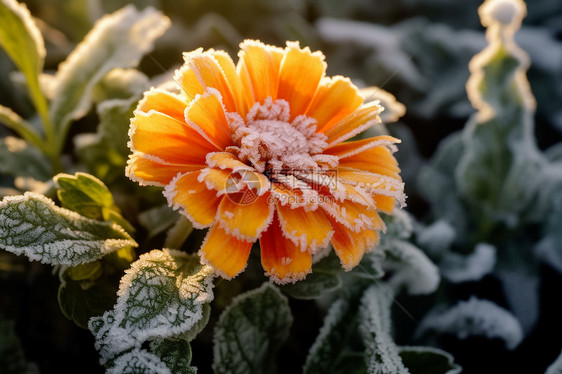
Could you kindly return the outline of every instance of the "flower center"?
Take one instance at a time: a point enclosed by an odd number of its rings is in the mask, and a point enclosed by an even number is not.
[[[302,115],[298,116],[290,122],[290,111],[289,104],[284,100],[279,99],[274,101],[268,97],[263,104],[255,103],[247,115],[245,122],[237,113],[229,113],[229,125],[233,133],[233,138],[236,145],[233,150],[237,153],[239,159],[244,162],[248,162],[259,172],[269,172],[277,174],[289,174],[293,171],[309,171],[328,168],[337,166],[339,160],[334,156],[322,155],[321,153],[327,146],[327,136],[321,133],[316,133],[316,119]]]

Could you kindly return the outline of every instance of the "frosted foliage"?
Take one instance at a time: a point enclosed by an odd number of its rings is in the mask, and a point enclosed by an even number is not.
[[[391,306],[392,296],[379,286],[375,285],[370,287],[363,296],[359,310],[360,318],[360,324],[359,329],[362,336],[365,347],[365,356],[368,372],[372,374],[409,374],[409,370],[404,366],[399,356],[398,349],[390,335],[391,331],[390,306]]]
[[[109,253],[121,248],[138,245],[120,226],[112,223],[93,220],[82,216],[72,211],[55,206],[53,201],[40,194],[28,192],[23,195],[7,197],[0,203],[0,248],[19,255],[25,255],[30,259],[53,265],[67,265],[72,266],[89,262],[96,260]]]
[[[562,352],[557,358],[547,369],[545,373],[546,374],[562,374]]]
[[[317,161],[322,161],[326,162],[325,157],[329,158],[328,163],[332,163],[332,167],[337,166],[337,157],[328,155],[316,156],[327,147],[327,136],[321,133],[316,133],[316,120],[303,115],[297,116],[292,122],[289,104],[284,100],[280,99],[273,101],[269,96],[263,104],[257,103],[251,108],[244,121],[237,115],[231,112],[229,125],[233,133],[233,139],[237,145],[236,150],[240,159],[245,162],[249,161],[258,171],[263,172],[269,168],[276,170],[290,169],[303,170],[315,170],[319,168]]]
[[[483,24],[487,26],[491,24],[495,21],[500,23],[503,25],[520,24],[526,12],[526,8],[525,3],[521,0],[487,0],[480,9],[479,12]]]
[[[119,353],[134,347],[139,347],[146,340],[177,336],[190,330],[203,316],[203,306],[213,300],[212,292],[214,273],[210,266],[201,266],[196,258],[182,252],[164,249],[165,250],[155,250],[143,255],[134,263],[121,280],[117,302],[112,311],[106,312],[103,316],[92,318],[88,324],[96,339],[96,347],[100,352],[102,365]]]
[[[523,340],[523,334],[522,327],[514,316],[506,310],[489,301],[473,297],[467,301],[462,301],[448,310],[436,310],[428,314],[421,323],[417,334],[420,335],[426,332],[431,331],[441,334],[447,333],[456,335],[460,339],[465,339],[472,336],[483,336],[491,339],[496,338],[504,341],[508,349],[514,349]]]
[[[151,374],[155,373],[162,374],[172,374],[165,364],[155,355],[143,349],[139,349],[137,348],[117,358],[114,363],[114,366],[106,371],[107,374]]]
[[[269,372],[276,353],[279,347],[287,337],[293,320],[287,298],[281,294],[277,288],[269,283],[265,283],[259,288],[245,293],[234,299],[232,303],[222,314],[216,326],[214,338],[213,356],[213,371],[218,374],[227,373],[265,373]]]
[[[456,253],[448,252],[443,258],[439,265],[442,275],[448,280],[453,283],[457,283],[471,281],[477,281],[493,270],[496,263],[496,248],[490,244],[480,243],[475,247],[474,252],[466,256]]]
[[[310,350],[303,369],[303,373],[308,374],[321,374],[329,372],[335,359],[342,350],[345,344],[345,339],[350,326],[355,326],[350,319],[349,310],[350,310],[349,303],[343,299],[337,299],[331,306],[324,320],[324,323],[315,341]]]
[[[440,281],[440,277],[438,269],[427,257],[421,250],[408,242],[396,240],[384,248],[387,257],[383,264],[384,271],[393,272],[391,277],[388,282],[392,287],[397,290],[404,287],[408,293],[414,295],[431,293],[437,289]]]
[[[94,87],[107,73],[116,68],[129,68],[137,65],[144,54],[152,50],[154,41],[169,27],[170,21],[159,12],[149,6],[141,11],[136,10],[134,6],[129,5],[114,13],[102,17],[79,45],[60,66],[55,78],[54,91],[54,98],[51,104],[50,116],[53,123],[59,128],[63,129],[71,120],[79,118],[87,112],[90,106],[90,99]]]
[[[434,256],[438,256],[444,253],[451,245],[456,235],[455,229],[451,225],[449,222],[442,220],[438,220],[429,226],[419,230],[417,237],[417,241],[421,247],[427,250],[430,255]]]

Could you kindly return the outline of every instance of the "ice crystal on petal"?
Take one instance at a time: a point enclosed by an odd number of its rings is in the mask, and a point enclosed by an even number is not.
[[[327,146],[327,136],[321,133],[316,133],[316,120],[303,115],[298,116],[290,122],[290,111],[289,104],[284,100],[280,99],[273,101],[269,96],[263,104],[255,103],[244,121],[239,116],[231,114],[229,124],[233,132],[233,138],[238,147],[234,148],[240,160],[251,163],[260,173],[269,170],[299,169],[314,170],[320,168],[313,156],[323,151]],[[318,161],[337,167],[337,157],[324,155]]]

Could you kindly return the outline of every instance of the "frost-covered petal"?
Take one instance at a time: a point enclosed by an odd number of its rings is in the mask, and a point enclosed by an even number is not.
[[[180,122],[185,122],[184,113],[187,103],[187,102],[180,97],[171,93],[160,89],[153,88],[144,94],[144,98],[140,101],[137,107],[137,111],[147,113],[151,110],[164,114]]]
[[[276,214],[273,221],[267,230],[260,236],[261,259],[262,265],[270,279],[278,283],[283,283],[293,282],[303,279],[307,274],[311,272],[311,255],[309,251],[304,251],[291,240],[285,237],[279,221]]]
[[[269,194],[265,194],[257,197],[253,201],[246,203],[237,199],[233,200],[228,194],[221,202],[218,209],[217,218],[218,224],[231,236],[249,241],[255,241],[264,230],[266,230],[273,217],[274,207],[269,201]]]
[[[386,175],[393,178],[400,179],[399,173],[400,169],[397,161],[389,148],[383,145],[380,145],[346,157],[339,157],[339,167],[350,168],[367,171],[373,173]],[[342,143],[346,145],[350,143]]]
[[[379,115],[383,109],[377,102],[370,102],[361,107],[351,114],[332,125],[328,127],[324,127],[321,131],[328,136],[328,142],[329,146],[337,144],[349,139],[356,135],[381,122]]]
[[[302,251],[308,250],[314,253],[327,246],[332,235],[333,231],[331,226],[323,211],[319,210],[309,211],[303,208],[293,208],[279,204],[276,207],[280,224],[285,237],[291,239],[295,245],[299,246]]]
[[[205,163],[205,155],[218,149],[205,139],[196,131],[185,124],[185,122],[177,120],[162,113],[151,110],[147,113],[141,112],[136,112],[134,117],[131,121],[131,126],[129,131],[130,139],[129,146],[131,150],[153,155],[169,163],[182,164]]]
[[[170,183],[172,179],[180,173],[180,174],[201,169],[206,166],[202,164],[194,163],[190,165],[184,164],[173,164],[167,163],[160,159],[138,152],[134,152],[129,158],[126,169],[126,175],[132,180],[138,182],[142,185],[164,186]]]
[[[192,52],[184,53],[185,64],[176,74],[175,80],[180,83],[182,89],[190,99],[194,99],[197,95],[201,95],[209,88],[215,88],[222,96],[224,104],[228,111],[232,112],[236,111],[236,104],[231,91],[230,84],[221,65],[215,56],[215,51],[212,50],[203,52],[201,48]],[[220,59],[227,68],[229,68],[222,53]]]
[[[321,81],[315,96],[306,113],[306,115],[311,117],[317,120],[317,131],[322,132],[328,131],[331,127],[350,115],[363,103],[363,99],[359,94],[357,89],[348,78],[338,76],[334,77],[324,77]]]
[[[164,195],[167,199],[169,205],[177,209],[191,221],[196,228],[201,228],[208,227],[213,224],[218,208],[223,196],[217,196],[217,191],[208,189],[204,183],[199,182],[198,178],[201,172],[195,171],[179,175],[173,179],[169,185],[167,185],[164,191]]]
[[[204,138],[221,150],[233,144],[230,130],[226,119],[225,108],[223,107],[221,94],[215,88],[207,88],[203,95],[197,95],[185,110],[185,120],[188,126],[192,128]]]
[[[286,100],[290,105],[292,118],[305,113],[312,101],[326,69],[326,64],[324,61],[324,56],[319,52],[311,52],[308,47],[301,49],[298,43],[294,42],[288,42],[285,50],[285,54],[281,63],[279,74],[279,84],[277,94],[277,98]]]
[[[236,238],[228,234],[216,224],[209,231],[199,251],[202,263],[208,264],[212,266],[218,274],[227,279],[231,279],[245,269],[249,254],[252,246],[252,242]]]
[[[355,232],[349,229],[344,225],[337,222],[334,218],[330,218],[330,221],[334,229],[334,234],[331,240],[334,249],[341,262],[344,269],[348,271],[357,265],[361,260],[365,252],[369,251],[378,243],[379,237],[376,231],[367,229],[359,232]]]
[[[266,45],[258,41],[250,40],[246,40],[240,44],[239,61],[237,67],[237,71],[242,81],[248,96],[252,98],[252,102],[262,103],[270,96],[273,100],[277,99],[277,94],[279,71],[284,54],[281,48]]]

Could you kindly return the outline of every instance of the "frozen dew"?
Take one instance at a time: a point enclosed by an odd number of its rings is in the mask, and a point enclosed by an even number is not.
[[[291,120],[289,103],[280,99],[273,101],[269,96],[263,104],[255,103],[246,117],[245,121],[238,115],[234,113],[229,113],[229,124],[233,133],[233,138],[237,146],[233,148],[241,161],[251,163],[259,172],[289,170],[314,170],[321,169],[319,162],[333,167],[337,166],[337,157],[325,155],[321,158],[313,157],[322,152],[327,146],[327,136],[321,133],[316,133],[316,121],[312,118],[301,115]]]

